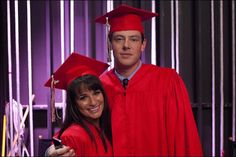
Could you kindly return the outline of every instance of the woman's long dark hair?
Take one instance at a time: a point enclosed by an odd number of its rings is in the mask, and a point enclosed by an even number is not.
[[[76,123],[78,124],[85,129],[88,134],[93,142],[95,143],[97,149],[97,144],[95,140],[95,138],[93,134],[85,122],[86,120],[85,116],[80,112],[77,106],[76,100],[78,100],[78,95],[81,91],[81,87],[87,87],[89,91],[90,90],[101,90],[102,93],[104,97],[104,108],[101,116],[99,121],[100,125],[100,130],[99,134],[101,138],[106,152],[107,152],[108,148],[108,146],[105,140],[104,135],[107,137],[111,144],[112,144],[112,139],[110,115],[110,111],[109,109],[107,96],[102,85],[101,81],[95,76],[87,74],[77,78],[71,82],[67,89],[67,93],[66,104],[67,104],[66,108],[65,119],[63,123],[59,133],[58,138],[60,138],[62,134],[72,123]]]

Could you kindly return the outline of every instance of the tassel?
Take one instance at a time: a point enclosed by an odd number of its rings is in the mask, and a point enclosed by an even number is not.
[[[107,42],[107,52],[108,50],[107,54],[108,52],[107,58],[107,62],[109,62],[110,64],[111,60],[111,51],[112,49],[111,44],[109,38],[110,26],[108,21],[108,17],[106,17],[106,36],[107,40],[106,38]]]
[[[56,122],[55,107],[55,84],[59,82],[58,80],[54,80],[54,76],[52,74],[51,79],[51,98],[50,102],[51,108],[51,120],[52,122]]]

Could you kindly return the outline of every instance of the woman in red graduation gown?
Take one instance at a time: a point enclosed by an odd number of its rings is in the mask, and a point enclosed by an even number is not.
[[[90,75],[85,75],[76,79],[71,82],[67,89],[67,103],[65,120],[61,129],[55,137],[57,137],[61,139],[63,145],[69,146],[75,150],[76,156],[112,156],[111,138],[110,115],[107,102],[107,98],[103,88],[100,81],[96,76]]]
[[[66,90],[67,94],[66,101],[66,108],[65,119],[59,132],[54,135],[55,138],[61,139],[63,146],[62,150],[68,149],[67,145],[74,150],[68,153],[70,154],[63,154],[63,155],[70,156],[74,155],[79,156],[112,156],[113,153],[111,145],[112,141],[110,117],[110,113],[108,105],[107,97],[101,82],[98,76],[106,70],[109,65],[105,63],[83,56],[77,53],[72,53],[66,60],[57,70],[53,75],[54,77],[48,80],[45,85],[48,87]],[[56,150],[54,148],[54,154],[50,154],[53,156],[58,156],[62,155],[60,149]]]

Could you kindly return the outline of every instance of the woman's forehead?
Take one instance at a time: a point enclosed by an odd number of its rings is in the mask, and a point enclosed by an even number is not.
[[[82,83],[78,88],[79,91],[84,91],[91,90],[88,84]]]
[[[78,88],[78,92],[82,93],[80,92],[82,92],[95,90],[99,88],[99,86],[95,84],[90,84],[82,83]]]

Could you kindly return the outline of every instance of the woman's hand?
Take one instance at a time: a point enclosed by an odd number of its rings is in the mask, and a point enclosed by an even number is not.
[[[62,145],[64,146],[63,147],[58,149],[55,149],[54,145],[52,145],[47,149],[46,154],[46,156],[51,157],[55,157],[62,156],[60,157],[67,156],[75,156],[75,154],[74,150],[67,146]]]

